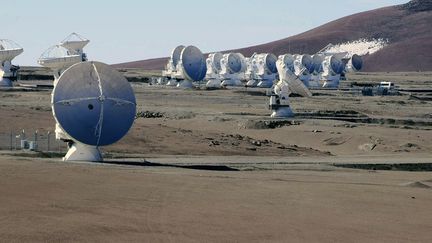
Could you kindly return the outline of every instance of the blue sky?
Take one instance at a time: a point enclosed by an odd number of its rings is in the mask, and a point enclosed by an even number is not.
[[[85,51],[90,59],[105,62],[110,64],[164,56],[168,56],[172,48],[180,44],[196,45],[204,52],[208,52],[242,47],[269,42],[303,32],[332,20],[355,13],[386,6],[404,3],[409,0],[324,0],[303,0],[299,1],[287,0],[189,0],[177,1],[161,0],[155,1],[133,0],[75,0],[71,1],[57,0],[0,0],[0,15],[3,21],[0,39],[12,39],[24,48],[24,53],[15,59],[15,63],[21,65],[37,65],[36,61],[40,54],[50,46],[58,43],[73,31],[91,40]]]

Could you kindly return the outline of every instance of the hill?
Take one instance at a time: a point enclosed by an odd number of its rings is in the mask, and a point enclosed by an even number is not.
[[[366,38],[364,39],[380,38],[387,39],[389,43],[385,48],[373,54],[364,57],[365,62],[364,71],[374,72],[397,71],[432,71],[432,0],[412,0],[406,4],[387,7],[351,15],[331,22],[298,35],[268,43],[234,50],[229,50],[224,52],[234,51],[240,52],[246,56],[250,56],[255,52],[269,52],[279,55],[286,53],[304,53],[313,54],[318,51],[329,43],[335,44]],[[116,67],[131,68],[136,67],[151,70],[162,70],[167,60],[166,58],[153,59],[119,64],[113,66]]]

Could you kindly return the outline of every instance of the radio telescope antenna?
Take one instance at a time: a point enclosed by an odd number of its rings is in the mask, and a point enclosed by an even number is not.
[[[308,88],[304,84],[295,73],[294,67],[295,57],[289,54],[279,56],[276,65],[279,75],[279,81],[272,88],[272,93],[270,97],[270,102],[269,107],[272,111],[271,117],[292,117],[293,113],[290,107],[289,101],[289,97],[290,93],[295,93],[305,97],[309,97],[313,95]]]
[[[344,72],[345,66],[340,58],[335,55],[331,55],[325,57],[323,62],[322,63],[323,72],[322,73],[322,77],[325,81],[323,87],[330,88],[335,88],[339,87],[340,78],[342,73]]]
[[[346,67],[346,71],[349,72],[356,72],[361,70],[363,66],[363,62],[362,57],[356,54],[355,54],[351,56],[351,57],[348,61]]]
[[[90,41],[81,36],[76,33],[72,33],[61,42],[60,44],[52,46],[43,53],[38,60],[38,63],[43,66],[50,68],[54,73],[55,80],[54,81],[54,87],[56,84],[58,79],[63,71],[72,65],[79,62],[87,61],[87,57],[83,50],[83,49]]]
[[[295,59],[294,63],[295,73],[304,84],[308,87],[309,85],[309,81],[311,78],[311,73],[312,73],[314,69],[313,60],[311,56],[307,54],[302,54],[304,55],[294,55],[294,59]]]
[[[72,33],[63,40],[63,41],[59,44],[69,50],[70,54],[76,54],[80,55],[83,54],[83,49],[90,41],[87,39],[74,32],[75,33]]]
[[[324,60],[325,56],[326,55],[322,54],[317,53],[319,54],[315,54],[312,56],[313,66],[313,71],[311,74],[311,76],[308,84],[310,88],[314,87],[315,88],[322,87],[321,80],[322,79],[321,75],[323,71],[322,63]]]
[[[11,62],[15,57],[19,55],[23,52],[23,48],[14,42],[10,40],[2,39],[0,39],[0,87],[12,87],[12,83],[11,79],[17,78],[16,77],[16,72],[19,68],[20,67],[13,66]]]
[[[83,62],[75,64],[66,70],[60,77],[53,91],[52,98],[52,109],[55,120],[70,139],[68,141],[70,149],[63,159],[65,161],[101,161],[102,157],[98,147],[109,145],[116,142],[126,135],[133,123],[136,110],[136,101],[132,88],[124,76],[105,63],[93,62]]]
[[[206,72],[207,71],[206,62],[205,58],[202,52],[197,47],[193,46],[187,46],[182,50],[179,61],[177,65],[179,70],[178,71],[178,79],[181,80],[177,86],[183,88],[192,88],[193,86],[192,82],[201,81],[205,78]]]
[[[56,85],[58,79],[63,71],[72,65],[79,62],[83,61],[81,55],[75,54],[71,54],[67,49],[60,45],[54,45],[46,50],[42,54],[38,60],[38,64],[49,68],[53,71],[55,79],[53,84]]]
[[[218,52],[214,53],[210,53],[206,61],[207,70],[205,79],[209,81],[206,83],[206,87],[211,88],[220,88],[221,86],[221,79],[220,74],[222,70],[221,63],[221,59],[223,58],[223,54],[222,54]]]
[[[267,54],[259,54],[255,56],[256,63],[258,66],[257,71],[258,71],[256,75],[258,79],[259,82],[258,82],[257,86],[261,88],[268,88],[272,87],[276,78],[278,71],[276,67],[276,62],[278,58],[273,54],[269,53],[265,53]]]
[[[221,65],[222,69],[221,74],[223,81],[221,85],[224,86],[241,86],[242,84],[241,80],[244,79],[244,74],[246,70],[246,63],[245,58],[242,54],[238,53],[231,53],[227,54],[224,54],[222,59],[221,60]]]
[[[162,72],[162,76],[166,79],[168,80],[166,85],[169,86],[177,86],[178,81],[177,83],[176,77],[177,73],[177,67],[178,63],[180,60],[181,53],[185,46],[182,45],[178,46],[172,50],[171,55],[166,66],[166,69]]]

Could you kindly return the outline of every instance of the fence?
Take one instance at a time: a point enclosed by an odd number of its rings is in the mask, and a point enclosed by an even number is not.
[[[50,131],[45,133],[41,133],[37,131],[28,132],[23,130],[19,132],[13,131],[6,133],[0,131],[0,150],[31,150],[45,152],[66,152],[68,148],[66,143],[62,141],[55,139],[55,133]]]

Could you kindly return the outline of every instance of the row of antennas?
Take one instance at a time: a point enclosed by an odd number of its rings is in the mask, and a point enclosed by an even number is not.
[[[163,75],[168,86],[188,87],[192,87],[192,81],[198,81],[207,80],[206,86],[210,88],[219,88],[222,86],[240,86],[270,88],[278,79],[279,74],[276,67],[276,63],[278,59],[274,54],[268,53],[255,53],[250,57],[245,57],[240,53],[210,53],[204,62],[204,56],[198,48],[191,46],[187,47],[179,46],[173,50]],[[307,87],[313,88],[324,87],[338,87],[340,79],[344,77],[345,73],[358,71],[362,69],[363,62],[361,57],[355,54],[350,56],[346,53],[331,53],[325,52],[325,48],[314,55],[302,54],[285,54],[284,59],[289,67]],[[190,66],[184,65],[185,57],[193,60],[194,65]],[[194,78],[190,78],[185,75],[189,71],[196,74]],[[188,51],[182,52],[191,48],[195,50],[192,54]]]
[[[52,46],[43,53],[38,60],[38,63],[43,66],[48,67],[54,71],[55,80],[57,80],[62,72],[73,64],[87,60],[86,54],[82,50],[90,41],[76,33],[72,33],[57,45]],[[12,82],[16,77],[18,68],[20,67],[12,65],[12,60],[23,52],[23,48],[13,41],[5,39],[0,39],[0,86],[5,87],[12,87]]]

